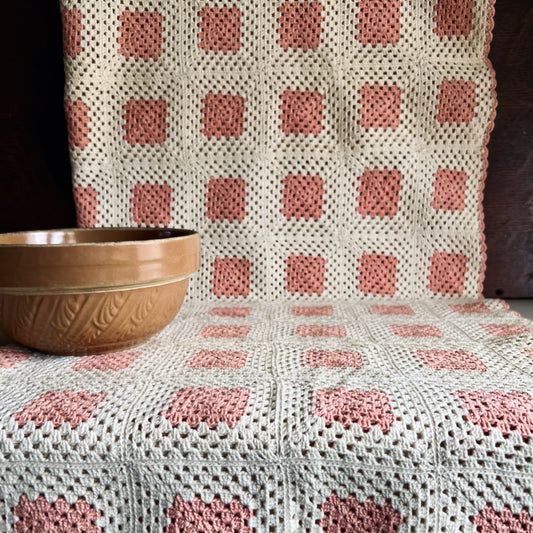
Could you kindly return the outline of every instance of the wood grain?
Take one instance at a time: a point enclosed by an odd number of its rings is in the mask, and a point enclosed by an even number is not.
[[[62,37],[59,2],[36,2],[29,0],[22,0],[3,4],[0,31],[2,62],[2,76],[0,106],[0,173],[2,187],[0,197],[0,232],[76,226],[70,176],[66,129],[63,107],[63,92],[64,76],[63,72]]]
[[[495,27],[490,57],[496,71],[498,99],[497,117],[489,146],[489,165],[484,198],[487,251],[487,267],[484,294],[488,297],[533,297],[533,3],[529,0],[507,0],[496,4]]]

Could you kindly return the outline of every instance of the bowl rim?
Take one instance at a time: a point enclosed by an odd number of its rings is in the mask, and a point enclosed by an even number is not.
[[[28,230],[13,232],[8,232],[0,233],[0,248],[49,248],[70,247],[109,246],[134,245],[143,245],[150,246],[157,242],[177,241],[189,238],[196,235],[200,235],[198,231],[180,228],[148,228],[122,227],[77,228],[57,228],[46,230]],[[139,233],[139,234],[153,232],[177,232],[173,235],[164,235],[160,237],[145,239],[117,240],[101,241],[74,242],[36,243],[10,243],[2,242],[3,237],[27,235],[37,235],[79,233],[109,232],[110,233],[117,231],[132,233],[132,234]]]
[[[160,237],[141,240],[114,240],[101,242],[21,244],[4,243],[0,248],[0,294],[7,294],[36,291],[71,292],[78,290],[107,290],[120,287],[129,288],[172,282],[190,276],[201,267],[201,235],[193,230],[156,228],[127,228],[127,233],[118,228],[75,229],[67,232],[110,232],[117,231],[123,237],[130,233],[142,234],[147,232]],[[16,235],[38,233],[46,240],[46,235],[65,234],[65,230],[45,230],[37,232],[16,232]],[[165,232],[172,234],[166,237]]]

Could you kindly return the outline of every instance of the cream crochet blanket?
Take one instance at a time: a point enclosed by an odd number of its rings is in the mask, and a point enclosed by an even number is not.
[[[497,300],[479,300],[485,265],[481,200],[488,138],[495,109],[494,78],[487,56],[493,17],[491,0],[238,0],[225,2],[192,0],[64,0],[62,7],[66,76],[66,109],[79,225],[188,226],[203,235],[203,266],[190,285],[189,299],[172,325],[137,349],[105,356],[51,357],[11,345],[0,349],[0,531],[221,533],[282,532],[533,532],[533,326]]]

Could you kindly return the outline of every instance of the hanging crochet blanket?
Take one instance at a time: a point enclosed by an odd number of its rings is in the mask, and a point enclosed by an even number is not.
[[[200,230],[203,240],[203,269],[193,278],[187,302],[173,323],[141,347],[112,355],[54,358],[13,345],[0,347],[0,532],[311,533],[533,531],[533,324],[511,313],[502,301],[478,299],[485,269],[481,197],[486,168],[486,146],[495,108],[493,73],[487,59],[492,25],[492,0],[115,0],[63,0],[67,119],[79,224],[83,226],[176,226]]]
[[[480,198],[486,167],[486,145],[495,107],[493,74],[487,59],[492,23],[491,0],[305,0],[226,2],[124,0],[105,3],[89,0],[63,0],[66,76],[66,108],[79,224],[83,226],[169,226],[196,229],[202,233],[203,265],[187,295],[192,299],[361,298],[376,295],[408,298],[450,295],[479,296],[484,270],[484,246]]]

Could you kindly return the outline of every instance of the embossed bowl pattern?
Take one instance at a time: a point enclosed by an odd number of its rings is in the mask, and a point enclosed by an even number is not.
[[[199,269],[200,261],[200,237],[196,232],[187,230],[140,228],[105,228],[101,229],[75,229],[12,233],[0,235],[0,329],[17,342],[46,353],[61,355],[81,355],[119,351],[141,344],[165,327],[177,314],[185,297],[190,275]]]

